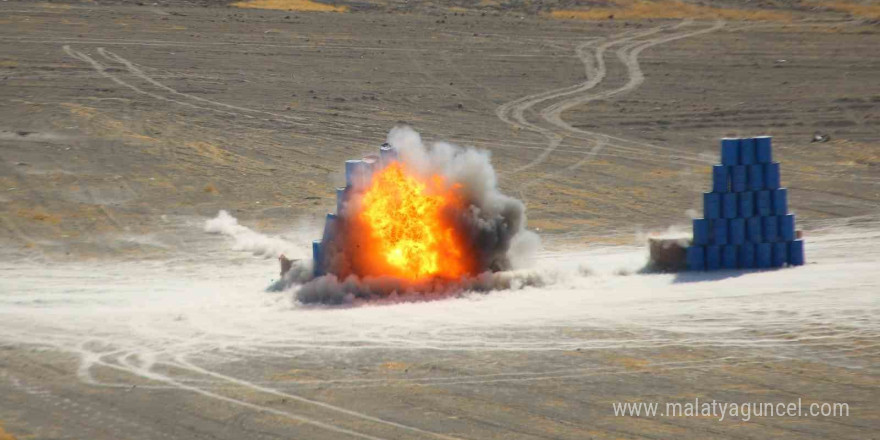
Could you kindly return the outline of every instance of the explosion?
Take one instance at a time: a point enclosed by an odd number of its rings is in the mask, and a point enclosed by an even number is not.
[[[370,240],[366,250],[367,258],[361,258],[370,264],[365,268],[367,273],[377,275],[390,275],[411,280],[419,280],[431,277],[440,277],[454,279],[471,274],[472,265],[451,222],[445,217],[446,213],[463,209],[462,203],[451,188],[445,188],[443,176],[435,175],[427,182],[420,181],[416,176],[407,173],[403,165],[396,160],[372,177],[371,183],[361,199],[362,210],[356,214]]]
[[[526,275],[509,273],[515,265],[528,261],[539,245],[538,237],[525,229],[525,208],[521,201],[500,193],[488,151],[459,147],[446,143],[425,146],[416,132],[407,127],[395,127],[377,155],[370,155],[361,160],[346,160],[346,186],[337,190],[336,213],[327,214],[323,237],[313,242],[313,267],[298,265],[272,288],[276,290],[301,283],[295,295],[300,302],[342,303],[357,298],[370,298],[401,294],[449,293],[464,290],[487,290],[541,282]]]

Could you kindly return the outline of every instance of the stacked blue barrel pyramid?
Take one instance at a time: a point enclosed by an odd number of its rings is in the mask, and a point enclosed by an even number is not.
[[[780,186],[780,163],[772,161],[772,138],[768,136],[751,138],[725,138],[721,140],[721,164],[714,165],[712,175],[713,187],[711,192],[704,193],[704,218],[693,219],[693,242],[687,249],[686,259],[688,270],[703,270],[769,268],[804,264],[804,242],[796,237],[795,216],[788,212],[787,189]]]

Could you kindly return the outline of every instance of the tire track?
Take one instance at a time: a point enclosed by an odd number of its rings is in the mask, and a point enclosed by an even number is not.
[[[192,385],[187,384],[175,379],[170,376],[153,371],[154,362],[148,362],[144,365],[137,365],[129,358],[142,354],[131,351],[119,355],[115,358],[115,362],[100,356],[82,357],[80,361],[87,365],[80,367],[80,371],[89,369],[96,365],[130,374],[151,381],[163,383],[174,389],[191,392],[212,399],[247,408],[262,413],[267,413],[340,434],[344,434],[348,436],[370,440],[387,440],[380,437],[373,436],[332,424],[320,421],[294,413],[256,404],[243,400],[230,397]],[[86,352],[76,351],[82,356]],[[168,364],[177,367],[181,367],[176,364]],[[56,347],[63,350],[65,347]]]
[[[164,90],[174,95],[212,105],[214,105],[236,111],[244,117],[255,118],[248,113],[264,114],[270,118],[257,118],[271,122],[287,122],[295,125],[304,126],[312,126],[315,124],[305,122],[309,118],[286,115],[263,110],[249,108],[212,100],[188,93],[181,92],[161,82],[150,76],[134,63],[102,47],[98,47],[96,51],[106,59],[121,64],[132,74],[137,77],[160,89]],[[351,133],[357,133],[357,131],[334,124],[333,129],[337,131],[343,131]]]
[[[254,410],[259,412],[271,414],[337,433],[369,440],[386,440],[382,438],[365,434],[332,424],[323,422],[293,413],[253,403],[223,395],[194,386],[185,384],[170,377],[132,363],[123,358],[119,361],[120,365],[109,364],[112,368],[116,368],[141,377],[171,385],[178,389],[188,391],[213,399]]]
[[[241,118],[254,121],[259,120],[304,126],[311,126],[315,125],[291,120],[265,117],[259,117],[245,113],[243,114],[241,110],[231,111],[193,103],[185,100],[176,99],[149,91],[128,82],[109,71],[107,66],[84,53],[73,49],[68,45],[64,45],[63,50],[70,56],[88,64],[102,76],[114,82],[139,94],[155,99],[180,105],[185,107],[212,112],[233,118],[233,123],[239,123]],[[332,139],[322,136],[293,131],[288,134],[292,136],[313,141],[325,142],[332,145],[340,144],[338,137]],[[376,140],[366,139],[358,135],[360,131],[340,129],[352,133],[346,137],[352,141],[350,145],[362,148],[365,143],[368,145]],[[187,97],[193,96],[181,93],[156,81],[163,90],[173,90],[175,95],[179,93]],[[214,101],[206,100],[210,103],[218,104]],[[112,52],[104,50],[107,53],[112,54]],[[229,104],[218,103],[224,105]]]
[[[130,89],[140,94],[159,100],[168,102],[196,109],[214,112],[234,117],[243,116],[238,113],[201,106],[191,103],[166,97],[162,95],[156,94],[129,83],[121,79],[107,71],[107,67],[84,53],[74,50],[68,45],[64,45],[63,49],[69,56],[89,64],[101,75],[122,86]],[[245,117],[252,118],[254,116],[245,115]]]
[[[599,85],[604,79],[606,72],[604,53],[609,47],[636,38],[649,35],[660,31],[663,27],[657,27],[645,32],[625,37],[626,33],[611,38],[616,38],[599,46],[594,55],[587,50],[601,40],[593,39],[580,44],[576,49],[576,53],[584,65],[587,79],[584,83],[529,95],[499,106],[496,112],[497,117],[506,123],[515,127],[536,132],[548,139],[548,145],[536,159],[510,172],[512,174],[534,167],[544,161],[561,143],[564,138],[555,131],[538,126],[527,121],[524,114],[528,109],[542,102],[575,93],[587,91]]]
[[[508,173],[511,174],[531,168],[543,162],[561,143],[566,135],[590,141],[596,143],[586,158],[569,167],[568,170],[576,169],[602,150],[606,145],[622,153],[631,153],[640,157],[649,154],[641,149],[620,145],[621,142],[646,146],[656,149],[679,152],[673,149],[639,141],[634,141],[600,133],[577,129],[561,119],[561,112],[594,100],[603,99],[633,90],[644,82],[644,76],[639,66],[637,57],[645,49],[667,42],[715,31],[723,27],[724,21],[718,21],[712,26],[701,30],[650,39],[629,44],[616,51],[617,57],[626,67],[629,79],[624,86],[594,95],[580,95],[601,84],[607,71],[604,60],[604,52],[612,46],[660,32],[665,27],[659,27],[637,34],[615,39],[600,46],[592,57],[586,51],[595,41],[586,42],[579,46],[577,52],[579,58],[583,61],[588,80],[581,84],[560,89],[527,96],[503,105],[495,113],[501,120],[510,125],[539,133],[548,139],[548,145],[540,155],[531,162]],[[542,119],[554,127],[545,128],[527,121],[523,115],[528,109],[542,103],[566,96],[573,96],[544,108],[539,114]],[[684,20],[668,29],[677,29],[692,24],[693,20]],[[685,158],[703,163],[701,159]]]
[[[109,71],[107,66],[82,52],[74,50],[68,45],[64,45],[63,50],[69,55],[92,66],[98,73],[114,82],[135,92],[156,99],[192,108],[216,113],[235,118],[242,117],[251,120],[261,120],[271,122],[277,122],[302,127],[314,127],[315,123],[303,122],[304,118],[289,116],[261,110],[248,108],[215,101],[178,91],[152,78],[131,62],[103,48],[98,48],[98,52],[107,59],[122,64],[129,72],[156,87],[176,96],[199,101],[205,104],[219,106],[226,109],[220,109],[209,106],[201,105],[151,92],[126,81]],[[291,135],[308,139],[331,142],[338,142],[334,139],[329,139],[318,136],[295,132]],[[333,126],[333,130],[349,132],[355,140],[363,140],[356,136],[360,131]],[[260,117],[249,114],[248,113],[263,113],[269,117]]]
[[[173,365],[177,366],[183,369],[212,377],[257,391],[264,393],[295,400],[299,402],[314,405],[332,411],[380,424],[445,440],[459,440],[458,438],[428,431],[379,418],[326,403],[310,399],[297,395],[283,392],[275,389],[262,386],[251,382],[225,375],[199,367],[186,360],[184,356],[177,356]]]
[[[210,377],[215,380],[208,385],[216,385],[216,380],[242,387],[261,393],[282,397],[326,410],[388,427],[443,440],[461,440],[456,437],[433,432],[373,416],[327,403],[284,392],[199,367],[186,359],[187,354],[192,352],[184,347],[173,347],[183,351],[166,360],[161,360],[157,357],[167,353],[167,346],[158,351],[144,350],[146,347],[135,345],[133,349],[118,349],[101,352],[96,352],[88,348],[88,340],[82,340],[75,344],[50,344],[56,348],[73,352],[80,356],[80,364],[77,370],[77,376],[81,382],[94,386],[131,389],[131,385],[102,383],[96,380],[91,372],[92,367],[99,366],[123,372],[166,385],[137,385],[142,388],[157,389],[174,389],[192,392],[210,398],[252,409],[259,412],[269,413],[328,430],[360,438],[375,440],[385,440],[380,437],[373,436],[291,412],[252,403],[248,401],[230,397],[192,384],[192,380],[185,381],[175,378],[171,374],[157,372],[154,367],[161,365],[173,367],[197,375]]]
[[[224,103],[182,92],[172,88],[156,80],[148,75],[136,65],[128,60],[102,47],[98,47],[97,52],[107,59],[124,65],[129,72],[155,86],[159,88],[167,91],[175,95],[235,110],[269,115],[275,117],[297,122],[301,122],[305,120],[304,118],[280,114],[256,109],[252,109]]]
[[[575,128],[561,118],[561,113],[580,105],[593,101],[632,91],[646,81],[638,61],[638,55],[646,49],[665,43],[717,31],[724,26],[724,21],[718,20],[711,27],[691,32],[653,39],[637,46],[627,54],[623,48],[617,52],[618,57],[626,66],[629,78],[628,82],[623,86],[616,89],[590,96],[582,96],[554,104],[541,111],[541,117],[548,122],[566,131],[594,136],[601,135],[595,132]],[[642,145],[673,152],[678,152],[678,150],[646,143]],[[631,140],[613,136],[605,135],[611,139],[627,142]],[[679,27],[690,23],[682,22]]]
[[[544,161],[561,143],[564,138],[554,131],[538,126],[527,121],[524,114],[528,109],[539,103],[559,97],[592,89],[603,81],[606,73],[606,67],[604,61],[604,53],[607,48],[625,41],[659,32],[662,28],[658,27],[642,33],[609,41],[599,46],[593,55],[588,49],[597,43],[599,39],[590,40],[579,45],[575,50],[584,65],[588,80],[581,84],[529,95],[499,106],[496,111],[498,118],[508,124],[518,128],[538,132],[548,140],[547,146],[537,158],[523,166],[513,170],[509,174],[520,172],[533,167]]]
[[[688,33],[653,39],[643,42],[632,43],[616,51],[617,58],[626,66],[629,79],[624,86],[597,94],[577,97],[556,103],[545,108],[539,113],[544,120],[557,127],[572,134],[573,138],[583,139],[579,134],[588,136],[587,140],[601,139],[607,142],[610,149],[623,153],[632,153],[639,161],[649,161],[646,157],[652,157],[663,162],[667,162],[671,159],[690,162],[696,165],[706,164],[712,162],[698,157],[681,156],[681,151],[673,148],[665,147],[649,143],[575,128],[561,118],[561,113],[572,108],[593,101],[605,99],[634,90],[646,80],[638,62],[638,54],[645,49],[663,43],[714,31],[722,28],[725,22],[718,20],[712,27]],[[651,149],[665,151],[663,154],[647,152],[642,148],[623,146],[621,142],[628,144],[640,145]],[[587,161],[596,154],[595,149],[587,157],[578,162],[578,166],[568,167],[571,171]],[[685,20],[670,29],[673,29],[692,24],[692,20]],[[556,172],[551,175],[560,174]]]

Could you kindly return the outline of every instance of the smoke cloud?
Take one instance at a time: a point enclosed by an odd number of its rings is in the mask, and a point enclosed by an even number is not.
[[[361,278],[355,275],[351,275],[341,280],[334,275],[327,275],[313,279],[295,290],[295,300],[304,304],[328,304],[333,305],[354,303],[360,301],[376,301],[380,300],[401,301],[412,301],[429,300],[458,295],[467,292],[486,292],[496,290],[517,290],[527,287],[541,287],[555,282],[555,274],[537,271],[524,270],[503,272],[485,272],[478,275],[451,282],[437,279],[420,282],[413,282],[391,277],[367,277]]]
[[[293,244],[280,238],[267,236],[254,231],[247,227],[239,224],[237,219],[224,210],[221,210],[215,218],[209,220],[205,222],[204,230],[209,233],[225,235],[233,239],[233,249],[250,252],[257,256],[266,257],[276,257],[281,254],[287,252],[289,256],[295,248]]]
[[[467,234],[472,253],[478,257],[478,268],[496,272],[525,266],[540,246],[540,240],[536,234],[525,229],[526,222],[525,207],[521,201],[501,193],[497,186],[497,177],[491,162],[490,152],[469,147],[464,148],[445,142],[439,142],[427,147],[417,132],[406,126],[398,126],[389,132],[387,142],[396,149],[402,162],[424,178],[434,175],[443,175],[452,185],[460,185],[460,194],[468,204],[468,209],[454,213],[456,229]]]
[[[411,298],[423,295],[434,297],[453,294],[464,291],[485,291],[543,285],[549,281],[539,273],[520,270],[530,266],[540,245],[538,236],[525,228],[526,222],[525,207],[521,201],[503,194],[499,190],[489,151],[442,142],[426,145],[419,134],[410,127],[398,125],[388,133],[387,142],[396,152],[399,160],[408,171],[427,181],[434,176],[441,176],[448,185],[456,188],[456,194],[464,202],[462,206],[445,213],[478,269],[472,275],[458,280],[436,279],[417,282],[390,277],[358,274],[358,263],[350,249],[363,245],[363,238],[343,220],[340,227],[329,235],[325,233],[324,258],[323,263],[328,274],[298,285],[304,271],[301,267],[293,269],[289,280],[281,280],[296,286],[295,295],[298,302],[339,304],[361,299],[371,299],[402,295]],[[346,203],[345,212],[356,210],[362,201],[356,195]]]
[[[525,206],[521,201],[500,193],[489,151],[442,142],[426,145],[416,131],[407,126],[397,126],[388,133],[387,142],[396,151],[398,159],[409,173],[427,181],[438,176],[451,188],[462,203],[447,209],[443,214],[458,235],[473,263],[473,270],[460,279],[437,278],[421,281],[406,280],[357,270],[363,263],[352,249],[365,244],[366,237],[345,218],[360,208],[362,194],[354,190],[339,213],[340,220],[331,230],[324,233],[321,267],[326,275],[315,278],[312,262],[308,259],[294,261],[291,270],[267,289],[273,291],[292,290],[296,300],[302,303],[340,304],[354,301],[403,296],[410,298],[446,296],[466,291],[484,291],[546,285],[550,281],[546,275],[528,270],[541,243],[536,234],[526,229]],[[264,236],[241,225],[225,211],[221,211],[217,218],[207,221],[205,231],[231,236],[235,241],[235,248],[266,256],[275,256],[289,248],[289,243],[277,238]]]

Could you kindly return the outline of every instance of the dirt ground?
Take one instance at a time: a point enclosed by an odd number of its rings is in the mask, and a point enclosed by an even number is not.
[[[409,124],[427,139],[490,149],[502,190],[525,201],[530,225],[550,248],[638,244],[641,232],[687,225],[710,181],[710,164],[717,162],[719,137],[772,134],[792,210],[808,234],[840,219],[873,219],[880,211],[880,29],[869,5],[773,2],[766,17],[743,15],[737,2],[719,3],[711,9],[685,9],[663,18],[640,17],[624,4],[614,19],[588,20],[576,2],[537,5],[531,2],[336,2],[334,12],[240,8],[214,1],[145,2],[1,2],[0,9],[0,254],[6,263],[29,261],[47,268],[78,262],[159,261],[183,254],[199,258],[192,243],[201,223],[225,208],[247,226],[268,233],[287,231],[294,222],[317,222],[333,206],[344,160],[374,152],[395,124]],[[325,388],[299,383],[286,394],[227,381],[208,389],[218,398],[134,380],[127,388],[95,387],[81,380],[77,358],[33,345],[2,342],[0,355],[0,439],[125,438],[715,438],[870,438],[880,430],[876,353],[859,370],[796,358],[689,369],[661,365],[766,355],[741,348],[674,346],[586,351],[373,350],[345,352],[333,358],[304,353],[292,368],[288,358],[265,356],[224,363],[222,374],[268,384],[289,373],[298,379],[395,382],[393,387]],[[767,419],[752,423],[720,424],[704,419],[619,419],[609,412],[610,401],[663,395],[689,399],[709,392],[735,399],[786,401],[806,389],[816,401],[850,401],[864,409],[844,421]],[[407,377],[492,376],[578,369],[579,379],[470,384],[446,380],[407,382]],[[289,411],[328,423],[334,430],[285,416]],[[297,376],[316,364],[329,368],[321,377]],[[876,336],[860,335],[852,347],[876,346]],[[107,368],[105,381],[118,382],[122,373]],[[813,142],[815,134],[831,136],[828,142]]]

